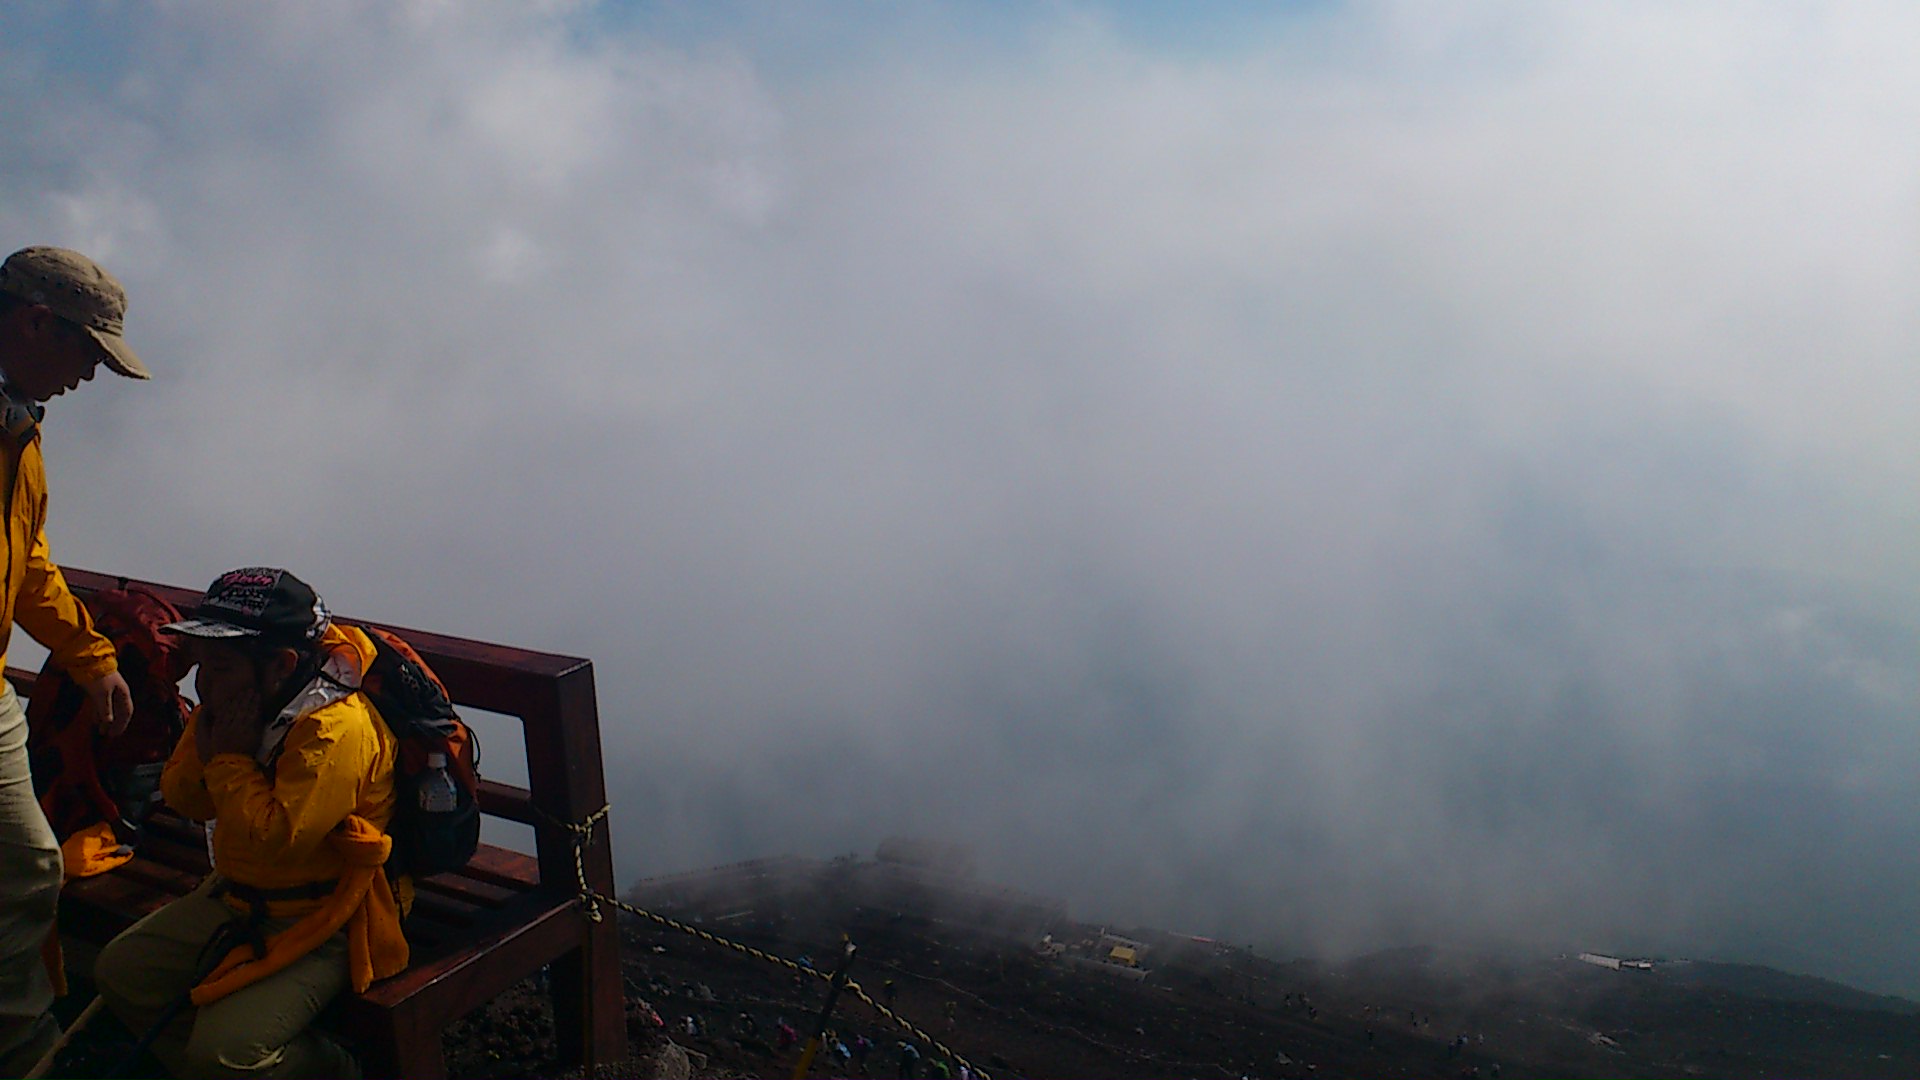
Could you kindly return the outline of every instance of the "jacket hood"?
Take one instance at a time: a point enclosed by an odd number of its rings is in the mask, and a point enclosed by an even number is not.
[[[318,672],[264,728],[256,759],[263,764],[270,764],[294,723],[303,717],[342,700],[357,692],[372,654],[372,646],[361,630],[333,624],[324,633],[317,648],[324,658]]]

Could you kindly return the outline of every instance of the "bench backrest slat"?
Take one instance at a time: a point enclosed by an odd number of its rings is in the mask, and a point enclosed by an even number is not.
[[[510,716],[521,721],[530,781],[526,789],[489,781],[483,783],[482,812],[524,824],[538,823],[531,807],[542,804],[556,820],[577,820],[598,807],[582,805],[605,797],[598,748],[597,715],[587,714],[584,725],[578,708],[567,710],[568,685],[585,680],[591,702],[591,664],[584,659],[527,650],[374,622],[398,634],[414,647],[447,685],[455,704]],[[74,591],[82,595],[119,586],[120,579],[79,569],[63,571]],[[129,582],[150,589],[186,611],[201,595],[194,591],[148,582]],[[21,694],[30,690],[35,672],[10,668],[6,674]],[[587,753],[591,743],[591,761],[581,760]],[[347,622],[367,622],[343,617]]]

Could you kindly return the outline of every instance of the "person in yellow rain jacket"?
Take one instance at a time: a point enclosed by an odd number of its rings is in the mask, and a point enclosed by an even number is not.
[[[29,247],[15,252],[0,263],[0,494],[6,513],[4,575],[0,577],[0,665],[16,620],[84,690],[111,735],[123,731],[132,714],[132,699],[111,643],[97,632],[50,556],[44,530],[48,502],[38,426],[43,403],[91,379],[100,363],[123,376],[146,380],[150,373],[122,339],[127,294],[114,278],[86,256],[62,248]],[[63,873],[59,844],[34,793],[27,749],[28,723],[12,687],[0,679],[0,1076],[21,1076],[60,1035],[50,1011],[55,989],[42,953],[50,940]]]
[[[391,845],[384,832],[394,809],[397,742],[364,694],[355,690],[375,651],[364,631],[334,624],[314,589],[283,569],[253,567],[231,571],[214,581],[190,617],[165,629],[189,636],[197,663],[195,683],[200,701],[166,767],[160,787],[169,805],[189,819],[210,820],[214,870],[196,891],[141,920],[107,945],[96,964],[96,982],[107,1005],[135,1033],[155,1030],[152,1052],[176,1076],[337,1077],[358,1075],[358,1065],[343,1048],[310,1027],[314,1016],[340,993],[403,970],[409,957],[400,929],[400,902],[382,868]]]

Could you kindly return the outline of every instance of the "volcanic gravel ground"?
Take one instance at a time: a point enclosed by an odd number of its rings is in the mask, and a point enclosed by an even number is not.
[[[888,979],[896,985],[895,1009],[984,1071],[997,1077],[1673,1077],[1920,1077],[1920,1017],[1913,1012],[1761,996],[1674,973],[1610,971],[1563,959],[1500,960],[1427,949],[1382,953],[1344,965],[1270,961],[1238,948],[1161,952],[1149,979],[1129,982],[1089,966],[1042,958],[1029,945],[895,912],[854,909],[709,928],[782,957],[836,957],[843,931],[860,947],[851,977],[878,1000]],[[822,1003],[826,982],[650,922],[629,918],[622,928],[629,1058],[592,1069],[591,1077],[661,1076],[750,1077],[791,1075],[799,1047],[781,1048],[775,1033],[782,1019],[805,1034]],[[536,978],[448,1028],[443,1041],[451,1076],[461,1078],[561,1077],[548,998]],[[899,1042],[913,1038],[846,993],[828,1024],[849,1046],[862,1033],[877,1045],[864,1065],[818,1054],[812,1075],[900,1076]],[[131,1035],[103,1016],[61,1058],[54,1076],[106,1077],[131,1046]],[[69,1019],[88,998],[85,986],[60,1004]],[[915,1038],[926,1077],[937,1051]],[[150,1059],[134,1075],[159,1075]]]
[[[1501,961],[1420,949],[1381,954],[1343,966],[1274,962],[1237,950],[1163,968],[1145,981],[1124,981],[1094,969],[1042,958],[1025,946],[894,913],[857,912],[837,925],[778,922],[728,928],[727,936],[782,956],[834,957],[842,930],[861,948],[851,976],[877,1000],[888,978],[898,989],[894,1009],[993,1077],[1278,1077],[1781,1076],[1908,1077],[1920,1075],[1920,1015],[1750,997],[1648,973],[1609,971],[1565,960]],[[778,1048],[774,1033],[782,1019],[805,1033],[824,996],[826,982],[636,919],[622,930],[633,1060],[597,1070],[597,1075],[653,1075],[667,1039],[693,1052],[695,1076],[790,1076],[799,1050]],[[527,987],[450,1030],[447,1046],[453,1075],[465,1078],[555,1075],[546,998]],[[900,1076],[899,1042],[912,1038],[851,995],[843,995],[828,1026],[849,1045],[862,1033],[877,1045],[864,1067],[818,1055],[812,1075]],[[923,1078],[937,1052],[918,1039]]]

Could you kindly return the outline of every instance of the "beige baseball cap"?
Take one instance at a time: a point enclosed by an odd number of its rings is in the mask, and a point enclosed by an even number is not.
[[[105,351],[107,366],[121,375],[146,380],[152,375],[122,338],[127,298],[123,286],[95,261],[73,250],[38,245],[14,252],[0,266],[0,290],[32,303],[45,306],[58,316],[86,329]]]

